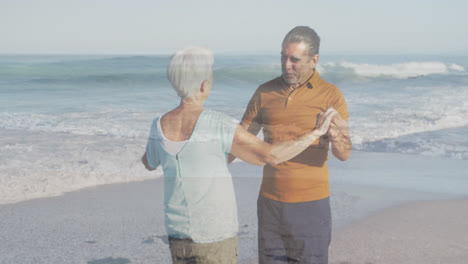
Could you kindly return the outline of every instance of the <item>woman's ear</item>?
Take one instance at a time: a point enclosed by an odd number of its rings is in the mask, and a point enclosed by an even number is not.
[[[201,85],[200,90],[201,93],[207,93],[207,92],[209,93],[211,88],[212,82],[211,82],[208,80],[204,80]]]
[[[208,80],[204,80],[201,85],[200,90],[201,93],[203,93],[207,90],[209,83],[209,81]]]

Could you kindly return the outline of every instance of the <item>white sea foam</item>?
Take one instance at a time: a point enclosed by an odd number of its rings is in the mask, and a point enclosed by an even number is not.
[[[433,61],[435,62],[410,62],[386,65],[362,63],[344,62],[337,63],[331,62],[319,65],[318,70],[322,72],[334,72],[338,66],[339,67],[352,70],[356,74],[360,76],[373,78],[380,77],[390,77],[400,79],[404,79],[421,76],[427,76],[433,74],[445,74],[452,71],[461,72],[465,71],[464,67],[454,63],[448,64],[441,62]]]
[[[356,93],[348,95],[346,99],[351,111],[353,106],[372,105],[372,111],[363,113],[351,113],[350,124],[353,143],[357,149],[369,150],[369,143],[413,134],[452,128],[468,126],[468,87],[437,87],[408,87],[400,93],[390,94],[384,97],[373,93],[361,94]],[[112,109],[108,108],[90,112],[77,112],[58,114],[38,114],[0,113],[0,128],[17,130],[67,133],[74,135],[105,136],[126,139],[139,139],[143,140],[147,137],[151,120],[159,114],[125,109]],[[417,91],[418,96],[408,96],[406,92]],[[401,151],[407,153],[407,146],[403,146]],[[18,146],[8,145],[5,148],[14,148]],[[398,152],[398,148],[392,148],[392,152]],[[237,112],[237,108],[227,113]],[[433,150],[434,156],[438,152]]]
[[[350,121],[352,140],[356,149],[389,152],[414,153],[435,156],[444,156],[454,158],[467,158],[468,154],[463,143],[456,145],[453,137],[446,137],[438,141],[436,148],[433,141],[416,137],[403,144],[398,143],[400,137],[415,134],[454,128],[468,127],[468,105],[467,101],[468,95],[468,87],[460,87],[456,88],[448,87],[420,87],[423,91],[418,97],[401,94],[386,98],[380,98],[378,103],[382,106],[389,104],[395,104],[394,108],[379,110],[359,116],[354,116]],[[349,97],[350,104],[357,103],[366,104],[362,95]],[[418,87],[410,87],[407,89],[418,89]],[[369,100],[372,104],[376,100]]]
[[[69,133],[79,135],[100,135],[118,137],[136,138],[146,137],[149,130],[149,125],[153,119],[161,113],[140,112],[124,109],[102,109],[92,112],[75,112],[59,114],[34,114],[12,113],[0,113],[0,128],[9,129],[17,129],[33,131],[45,131]]]
[[[20,130],[2,130],[0,141],[0,204],[16,202],[36,198],[54,196],[86,187],[91,187],[104,184],[143,180],[162,176],[161,169],[151,172],[146,171],[141,163],[140,158],[143,154],[146,141],[142,139],[134,139],[99,136],[82,136],[74,134],[49,132],[35,132]]]
[[[163,174],[160,169],[153,173],[146,172],[141,163],[140,158],[143,153],[151,122],[159,113],[139,112],[126,109],[107,108],[90,112],[81,112],[46,114],[4,113],[0,114],[0,177],[0,204],[16,202],[36,198],[59,195],[69,191],[105,184],[142,180],[159,177]]]
[[[465,71],[465,68],[462,66],[455,64],[450,64],[449,67],[449,69],[456,71],[463,72]]]

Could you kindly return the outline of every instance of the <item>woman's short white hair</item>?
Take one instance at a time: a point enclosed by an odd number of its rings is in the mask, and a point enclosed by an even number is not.
[[[212,52],[208,49],[200,47],[187,47],[177,52],[172,56],[167,69],[167,76],[178,96],[184,99],[193,95],[198,92],[204,80],[211,81],[212,73],[212,68],[214,61]]]

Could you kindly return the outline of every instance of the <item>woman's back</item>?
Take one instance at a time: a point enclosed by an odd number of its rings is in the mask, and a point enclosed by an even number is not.
[[[175,141],[185,141],[189,139],[192,134],[198,119],[203,110],[202,108],[195,108],[195,109],[188,107],[181,106],[173,110],[172,110],[161,117],[161,128],[164,135],[168,140]]]
[[[149,165],[152,169],[162,164],[164,175],[165,195],[166,230],[170,236],[178,238],[190,238],[199,243],[209,243],[226,239],[235,236],[238,230],[237,211],[231,176],[227,167],[227,155],[230,151],[238,121],[222,113],[210,110],[198,112],[185,113],[174,110],[163,116],[167,118],[163,123],[160,117],[156,118],[152,124],[146,152]],[[178,152],[172,154],[162,143],[162,136],[172,139],[187,140]],[[161,134],[157,124],[161,121],[164,125],[166,136]],[[185,114],[191,118],[185,118]]]

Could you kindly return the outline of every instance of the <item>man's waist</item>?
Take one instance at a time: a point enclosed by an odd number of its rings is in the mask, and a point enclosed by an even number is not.
[[[328,177],[328,168],[326,162],[328,159],[328,154],[323,155],[320,159],[313,159],[315,160],[308,159],[304,156],[315,150],[309,151],[307,149],[302,153],[288,161],[283,162],[275,165],[265,165],[263,169],[263,177],[294,177],[299,178],[306,177],[308,178],[316,176],[322,176],[324,175]]]
[[[328,183],[324,183],[326,184],[317,185],[312,188],[294,190],[294,189],[272,188],[273,187],[262,184],[260,191],[260,195],[270,199],[282,202],[289,203],[295,203],[313,201],[322,199],[328,197],[330,194],[329,187]]]
[[[317,200],[329,196],[329,177],[327,165],[325,163],[323,167],[307,166],[289,166],[285,165],[281,166],[270,166],[268,165],[264,167],[262,184],[261,189],[261,194],[268,198],[275,200],[286,202],[299,202]]]

